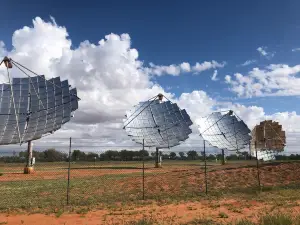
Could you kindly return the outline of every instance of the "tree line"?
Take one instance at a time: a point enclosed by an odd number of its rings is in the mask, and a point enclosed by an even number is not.
[[[79,150],[73,150],[71,154],[71,161],[129,161],[154,160],[156,156],[155,152],[149,152],[145,150],[136,151],[126,150],[117,151],[115,150],[109,150],[99,154],[92,152],[86,152]],[[56,162],[69,161],[69,157],[67,153],[61,152],[55,149],[51,148],[44,151],[33,151],[33,155],[37,162]],[[194,150],[191,150],[187,152],[180,152],[177,154],[174,152],[165,153],[167,152],[160,152],[160,156],[161,156],[163,160],[204,160],[204,152],[198,152]],[[27,151],[23,151],[11,156],[0,157],[0,161],[5,162],[25,162],[27,157]],[[247,151],[236,154],[232,154],[226,157],[226,160],[248,160],[252,158]],[[276,156],[276,160],[300,160],[300,155],[296,154],[292,154],[288,156],[282,155]],[[206,157],[207,161],[222,160],[222,154],[213,155],[215,154],[207,154]]]

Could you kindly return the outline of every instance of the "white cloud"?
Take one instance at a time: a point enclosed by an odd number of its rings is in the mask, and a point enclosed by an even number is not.
[[[226,65],[226,62],[219,63],[213,60],[213,61],[210,62],[206,61],[202,63],[201,64],[197,62],[195,66],[192,67],[192,71],[196,74],[201,73],[203,71],[211,69],[222,68]]]
[[[219,71],[215,70],[212,77],[211,76],[211,80],[216,81],[218,80],[217,76],[218,72]]]
[[[74,149],[79,144],[94,146],[105,145],[111,148],[118,146],[128,146],[133,145],[133,141],[128,138],[126,132],[121,129],[125,112],[140,101],[145,100],[161,92],[173,101],[178,103],[181,108],[185,108],[195,123],[193,128],[195,132],[187,142],[200,145],[196,123],[200,117],[205,116],[215,109],[227,107],[236,110],[251,126],[264,118],[270,117],[280,120],[291,132],[299,130],[299,116],[294,112],[285,112],[273,115],[266,115],[263,109],[255,106],[247,107],[226,102],[218,102],[201,90],[196,90],[190,93],[183,93],[176,99],[173,94],[167,92],[159,85],[152,82],[149,70],[159,74],[167,73],[174,74],[185,72],[199,72],[210,69],[222,68],[226,63],[211,62],[197,63],[193,67],[186,62],[165,67],[160,71],[160,67],[155,66],[145,67],[139,57],[138,51],[131,46],[131,37],[127,34],[118,35],[110,34],[96,44],[85,41],[75,48],[71,48],[72,43],[65,27],[59,26],[54,22],[46,22],[37,17],[33,22],[33,27],[24,27],[13,33],[13,50],[7,53],[4,43],[0,42],[0,54],[7,54],[15,60],[41,74],[45,74],[47,78],[58,76],[69,80],[71,85],[78,88],[78,96],[82,99],[79,103],[79,107],[71,121],[54,134],[35,142],[36,146],[40,144],[49,146],[49,144],[68,146],[68,141],[60,138],[72,137],[77,138],[89,138],[89,140],[75,139]],[[255,70],[247,76],[237,73],[233,81],[229,75],[225,76],[226,81],[232,85],[257,85],[253,82],[260,79],[259,84],[263,87],[255,87],[265,93],[263,89],[270,83],[270,79],[282,79],[296,73],[299,69],[298,67],[292,68],[281,65],[270,65],[267,70],[259,71]],[[11,72],[12,76],[21,76],[20,72],[14,67]],[[0,74],[3,78],[5,73],[0,70]],[[102,149],[97,146],[97,150]]]
[[[5,48],[5,43],[4,42],[0,40],[0,57],[3,58],[6,54],[7,52]]]
[[[225,81],[226,83],[230,83],[231,81],[231,76],[230,75],[226,75],[225,77]]]
[[[180,64],[181,70],[184,72],[190,72],[191,70],[190,64],[186,62],[184,62]]]
[[[266,50],[264,50],[264,47],[258,47],[257,50],[261,55],[266,56],[267,54]]]
[[[292,49],[293,52],[298,51],[300,51],[300,48],[296,48]]]
[[[33,27],[24,27],[14,32],[12,40],[13,50],[7,54],[16,61],[26,66],[39,74],[45,74],[47,78],[60,76],[64,79],[68,79],[71,85],[77,87],[78,91],[78,96],[82,99],[79,103],[79,110],[76,111],[75,117],[60,130],[51,136],[54,137],[68,136],[73,133],[79,136],[105,136],[109,135],[123,137],[127,136],[123,129],[118,132],[108,127],[103,127],[103,123],[122,123],[125,111],[138,102],[154,96],[161,92],[167,96],[172,98],[172,95],[164,91],[159,85],[152,83],[148,75],[144,70],[143,63],[138,60],[138,51],[131,47],[131,40],[128,34],[117,35],[113,34],[108,35],[97,44],[93,44],[86,41],[82,42],[77,48],[71,50],[71,41],[68,37],[67,29],[50,22],[45,22],[38,17],[33,22]],[[11,72],[12,76],[21,76],[21,73],[15,68]],[[4,71],[0,71],[2,78],[5,74]]]
[[[225,77],[225,81],[231,85],[231,91],[235,92],[238,96],[242,97],[263,96],[279,96],[300,95],[300,78],[296,76],[300,71],[300,65],[290,67],[289,65],[281,64],[271,64],[264,69],[254,68],[246,74],[248,75],[243,75],[239,73],[234,74],[235,79],[229,79],[230,75]]]
[[[245,61],[242,65],[241,63],[241,66],[247,66],[255,63],[257,61],[255,60],[249,60]]]
[[[201,90],[196,91],[196,90],[190,93],[182,93],[181,95],[176,101],[180,107],[186,109],[190,116],[196,120],[200,117],[205,116],[210,112],[211,112],[213,108],[217,103],[216,101],[207,95],[207,93]]]
[[[266,114],[262,107],[254,106],[246,106],[230,102],[218,102],[210,97],[203,91],[194,91],[191,93],[183,93],[177,101],[180,107],[185,108],[190,115],[194,122],[193,130],[194,134],[188,139],[184,145],[191,146],[200,146],[202,145],[201,141],[198,136],[197,126],[199,125],[199,118],[204,117],[210,114],[211,112],[221,110],[219,111],[231,109],[246,123],[251,130],[259,123],[264,120],[273,120],[279,122],[283,127],[286,132],[287,140],[287,147],[286,149],[290,152],[295,152],[299,151],[298,147],[299,147],[297,140],[299,139],[300,135],[300,116],[295,112],[283,112],[271,114]]]
[[[267,47],[261,46],[263,47],[258,47],[257,50],[260,54],[261,55],[268,59],[270,59],[274,57],[275,53],[276,52],[267,52]]]
[[[181,74],[182,70],[181,65],[175,65],[173,64],[168,66],[156,65],[152,63],[150,63],[150,68],[146,70],[149,74],[160,76],[168,74],[169,75],[177,76]],[[188,67],[184,67],[185,69]]]
[[[182,63],[177,65],[176,64],[172,64],[168,66],[160,65],[156,65],[152,63],[148,64],[151,66],[149,68],[145,68],[144,71],[149,74],[152,75],[160,76],[165,75],[170,75],[177,76],[183,73],[192,72],[195,74],[198,74],[204,71],[217,68],[223,68],[226,64],[226,62],[220,63],[214,60],[210,62],[206,61],[202,63],[197,62],[194,66],[190,67],[192,66],[189,63],[185,62]]]

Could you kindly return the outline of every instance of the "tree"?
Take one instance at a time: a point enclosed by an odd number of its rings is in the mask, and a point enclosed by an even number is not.
[[[86,155],[86,153],[79,150],[74,150],[72,154],[72,156],[71,156],[73,161],[83,161],[87,160]]]
[[[194,150],[189,151],[187,152],[188,158],[193,159],[191,160],[195,160],[198,156],[197,152]]]
[[[241,151],[241,155],[242,155],[244,160],[248,159],[249,157],[249,153],[246,151],[242,152]]]
[[[210,154],[210,155],[206,157],[208,161],[209,160],[215,160],[216,159],[215,155]]]
[[[163,160],[164,159],[169,159],[170,158],[169,154],[161,154]]]
[[[119,156],[120,158],[120,153],[117,151],[111,150],[106,151],[105,153],[107,156],[108,160],[116,160]]]
[[[236,154],[232,154],[226,157],[227,158],[227,160],[238,160],[238,156]],[[221,154],[220,154],[221,155]],[[222,156],[221,157],[222,157]]]
[[[49,149],[44,151],[44,156],[46,160],[47,161],[49,162],[64,161],[67,159],[67,154],[57,151],[54,149]]]
[[[177,156],[175,152],[171,152],[169,155],[170,158],[174,160],[175,158],[176,160]]]
[[[144,158],[149,156],[149,154],[147,150],[140,150],[138,153],[139,156],[142,160],[143,156]]]
[[[91,152],[90,152],[86,155],[86,159],[89,161],[99,160],[97,159],[99,159],[99,155],[95,153]]]
[[[179,154],[182,160],[183,159],[185,158],[185,153],[183,152],[179,152]]]

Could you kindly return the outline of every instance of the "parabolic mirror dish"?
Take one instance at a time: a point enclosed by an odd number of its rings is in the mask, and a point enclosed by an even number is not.
[[[46,80],[44,76],[34,76],[36,77],[18,78],[13,78],[11,84],[0,84],[0,145],[14,144],[26,142],[38,139],[48,133],[52,133],[61,128],[61,126],[70,120],[72,112],[78,109],[78,100],[76,88],[71,89],[67,80],[61,81],[59,77],[47,80]]]
[[[126,116],[127,118],[124,123],[124,127],[127,131],[128,135],[132,137],[132,140],[142,145],[144,139],[144,146],[148,147],[167,148],[179,145],[181,142],[186,140],[193,131],[188,127],[192,125],[192,121],[186,111],[179,108],[176,103],[172,103],[169,101],[162,101],[158,99],[156,99],[143,102],[141,102],[128,112]]]
[[[229,110],[224,112],[214,112],[207,116],[200,119],[199,129],[200,133],[204,140],[208,141],[211,145],[220,149],[224,149],[231,151],[237,151],[241,149],[244,149],[246,145],[249,145],[251,138],[250,134],[250,130],[245,123],[236,116],[233,111]]]
[[[256,125],[252,131],[251,150],[251,154],[256,157],[256,150],[257,152],[257,158],[266,161],[270,160],[274,160],[276,155],[280,152],[284,151],[285,143],[286,145],[286,140],[285,131],[282,130],[282,126],[277,122],[270,120],[264,120],[266,121],[262,121],[259,125]]]

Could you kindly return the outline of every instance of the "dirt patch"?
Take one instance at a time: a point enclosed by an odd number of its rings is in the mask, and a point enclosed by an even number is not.
[[[160,169],[148,168],[145,173],[144,186],[141,169],[72,169],[71,173],[70,192],[70,204],[74,206],[98,206],[102,204],[110,205],[116,202],[121,202],[125,204],[142,201],[143,195],[146,200],[157,200],[163,202],[174,203],[183,200],[202,199],[205,195],[205,181],[204,172],[200,167],[182,168],[167,167]],[[66,205],[67,181],[67,170],[61,170],[59,171],[39,171],[32,175],[16,174],[7,173],[0,177],[2,200],[0,204],[1,211],[17,208],[27,208],[29,204],[40,209]],[[208,196],[244,196],[249,198],[258,192],[258,188],[257,171],[256,167],[251,167],[237,168],[242,165],[227,165],[221,170],[216,170],[219,166],[208,171],[207,177],[208,183]],[[264,188],[264,196],[274,187],[284,187],[288,184],[291,189],[298,185],[300,180],[300,163],[280,163],[275,165],[261,165],[260,170],[261,183]],[[240,212],[239,207],[244,207],[239,201],[232,202],[231,212]],[[256,207],[258,203],[254,201],[249,201],[245,207],[248,208]],[[286,199],[290,198],[288,192],[281,194],[281,199]],[[277,196],[269,196],[276,200]],[[19,182],[4,182],[6,181],[21,181]],[[31,198],[32,193],[34,193],[35,198]]]
[[[251,202],[251,208],[246,207],[247,202],[234,199],[224,199],[219,201],[190,202],[160,206],[153,204],[146,206],[129,209],[116,208],[112,210],[97,210],[83,214],[65,213],[52,215],[34,214],[30,215],[6,214],[0,214],[0,224],[29,224],[33,225],[54,224],[89,224],[93,225],[104,224],[126,224],[144,219],[151,221],[155,224],[184,224],[192,221],[196,221],[202,219],[209,220],[220,223],[227,223],[243,219],[249,219],[253,221],[257,220],[258,216],[268,212],[272,206],[259,202]],[[299,207],[296,207],[289,209],[299,214]],[[233,208],[239,206],[239,211]]]

